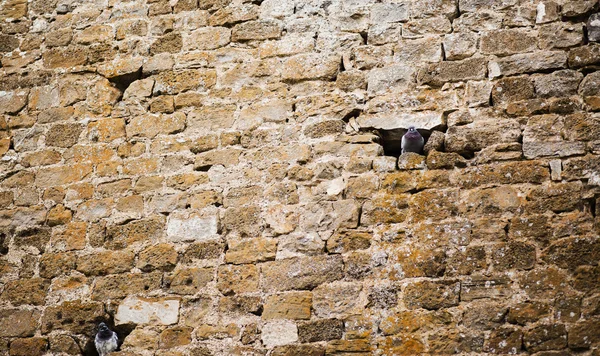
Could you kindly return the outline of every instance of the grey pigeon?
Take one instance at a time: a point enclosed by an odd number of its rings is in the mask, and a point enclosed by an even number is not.
[[[110,330],[104,322],[101,322],[98,327],[98,331],[95,337],[95,347],[98,352],[99,356],[104,356],[111,352],[115,351],[118,346],[118,337],[116,333]]]
[[[407,131],[403,136],[401,142],[401,153],[410,152],[421,153],[424,146],[424,139],[414,126],[410,126]]]

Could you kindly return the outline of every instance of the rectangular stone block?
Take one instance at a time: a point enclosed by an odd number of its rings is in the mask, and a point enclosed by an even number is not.
[[[470,32],[459,32],[445,35],[443,41],[443,47],[446,59],[451,61],[464,59],[472,56],[477,51],[478,35]]]
[[[84,302],[79,299],[74,301],[68,301],[56,306],[51,306],[46,308],[42,317],[41,325],[41,330],[42,334],[46,334],[54,330],[64,330],[76,333],[86,334],[91,332],[96,329],[97,323],[105,319],[107,315],[104,310],[103,304],[99,302]]]
[[[511,295],[511,291],[510,280],[504,277],[494,278],[490,278],[482,276],[474,276],[462,281],[461,288],[461,301],[470,301],[485,298],[497,298],[509,296]]]
[[[422,84],[428,84],[432,86],[437,87],[444,85],[445,83],[472,80],[479,80],[485,78],[487,71],[487,59],[483,58],[470,58],[459,61],[447,61],[428,65],[428,66],[420,70],[417,76],[417,81]]]
[[[285,61],[282,66],[282,79],[288,81],[314,80],[317,79],[333,79],[337,73],[341,62],[340,57],[331,55],[327,56],[312,54],[301,54],[290,58]]]
[[[224,27],[205,27],[191,32],[189,37],[186,37],[184,44],[184,48],[191,50],[213,50],[227,45],[231,39],[231,30]]]
[[[299,323],[298,328],[299,342],[304,343],[341,339],[344,332],[344,321],[337,319],[325,319],[321,320]]]
[[[254,40],[276,39],[281,37],[282,26],[278,21],[272,20],[258,20],[256,21],[249,21],[237,25],[232,29],[231,41],[236,42],[240,42]]]
[[[92,173],[93,168],[91,164],[75,164],[77,165],[65,166],[60,166],[44,168],[37,172],[35,183],[37,187],[48,187],[69,184],[82,180]]]
[[[407,1],[398,2],[389,4],[376,4],[371,7],[371,16],[370,14],[371,23],[376,24],[382,23],[403,22],[408,20],[409,18],[410,3]]]
[[[461,152],[478,151],[486,147],[499,143],[508,143],[517,142],[521,134],[521,129],[519,123],[515,120],[483,120],[460,126],[452,126],[448,128],[446,135],[446,139],[445,143],[447,152]]]
[[[531,52],[537,49],[537,33],[519,29],[505,29],[507,30],[490,31],[481,36],[481,44],[480,44],[482,53],[503,56],[521,53]]]
[[[523,151],[525,158],[532,159],[544,157],[566,157],[585,154],[586,146],[585,142],[573,142],[562,141],[558,142],[523,142]]]
[[[0,312],[0,337],[22,337],[33,336],[38,328],[39,324],[40,312],[34,309],[25,310],[4,308]]]
[[[265,319],[310,319],[311,315],[312,299],[312,294],[309,292],[293,292],[281,294],[273,295],[267,298],[262,316]]]
[[[390,88],[403,89],[407,87],[411,81],[414,70],[411,66],[404,64],[394,64],[381,68],[376,68],[370,71],[367,75],[367,88],[369,93],[373,95],[387,92]]]
[[[179,211],[170,214],[167,224],[167,235],[170,240],[175,242],[188,241],[205,241],[214,238],[218,231],[219,225],[218,216],[212,213],[202,214],[191,212]]]
[[[323,283],[331,282],[343,278],[343,264],[341,256],[337,255],[335,256],[321,256],[294,258],[283,260],[264,263],[260,266],[262,277],[261,286],[263,290],[270,291],[283,291],[295,289],[311,289]]]
[[[261,338],[266,347],[270,348],[295,343],[298,339],[298,327],[293,321],[283,320],[279,320],[275,321],[272,321],[265,324],[262,329]]]
[[[162,273],[160,272],[154,272],[145,274],[139,273],[132,273],[112,275],[97,278],[92,293],[92,299],[102,301],[108,299],[124,298],[125,297],[134,294],[149,293],[153,291],[161,289]]]
[[[590,16],[588,20],[587,25],[588,37],[590,41],[596,42],[600,42],[600,13],[595,13]]]
[[[259,283],[259,271],[256,265],[247,264],[243,265],[228,265],[220,265],[217,271],[217,287],[221,293],[228,296],[229,295],[255,292],[258,291]]]
[[[78,257],[77,266],[77,270],[89,276],[90,275],[94,276],[127,272],[133,268],[135,255],[134,251],[104,251],[86,255],[82,255]]]
[[[228,249],[225,256],[225,261],[228,263],[239,264],[261,262],[275,259],[277,248],[277,239],[259,238],[253,239],[228,239]]]
[[[573,68],[577,68],[600,63],[600,44],[590,43],[589,45],[573,48],[568,53],[568,61],[569,67]]]
[[[550,178],[548,165],[542,161],[525,161],[521,162],[514,162],[498,163],[487,165],[480,165],[476,167],[470,167],[459,171],[455,171],[451,176],[450,181],[459,186],[466,188],[472,188],[480,185],[493,184],[542,183]]]
[[[184,91],[192,89],[201,90],[206,90],[212,88],[216,83],[217,75],[215,69],[206,69],[204,70],[198,69],[193,70],[171,71],[164,71],[152,77],[155,81],[153,92],[155,95],[160,94],[177,94]]]
[[[506,76],[518,74],[550,70],[551,69],[557,69],[566,68],[567,64],[567,54],[562,51],[544,51],[540,52],[537,52],[521,54],[516,54],[511,56],[489,61],[489,78],[495,78],[501,76]]]
[[[445,124],[443,112],[431,111],[407,112],[393,111],[388,112],[384,112],[360,115],[355,122],[362,128],[373,128],[386,130],[401,129],[406,129],[410,126],[414,126],[421,129],[430,130],[441,127]]]
[[[545,25],[541,27],[539,35],[540,37],[539,47],[542,49],[557,49],[573,47],[579,45],[583,42],[584,36],[583,25],[582,23],[574,24],[563,22],[557,22]]]
[[[119,304],[115,317],[115,325],[131,323],[142,324],[156,324],[169,325],[177,323],[179,316],[180,299],[174,298],[152,298],[128,297]]]

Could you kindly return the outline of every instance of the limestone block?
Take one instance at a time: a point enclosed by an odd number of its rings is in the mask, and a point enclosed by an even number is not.
[[[590,41],[596,42],[600,42],[600,13],[595,13],[590,16],[588,20],[587,25],[588,37]]]
[[[171,298],[149,298],[127,297],[118,305],[115,317],[115,324],[119,325],[128,323],[145,324],[156,324],[169,325],[177,323],[179,316],[179,311],[180,303],[179,299]]]
[[[541,27],[539,35],[540,37],[540,41],[539,45],[540,49],[551,49],[566,48],[576,46],[583,42],[583,23],[574,24],[558,22],[556,23],[548,24]]]
[[[493,78],[501,76],[507,76],[517,74],[528,73],[553,69],[558,69],[565,68],[567,64],[567,56],[565,52],[559,51],[545,51],[543,52],[537,52],[522,54],[517,54],[495,60],[489,61],[489,77]]]
[[[316,256],[308,257],[294,258],[264,263],[261,267],[261,271],[263,275],[263,288],[272,291],[284,291],[294,289],[309,289],[324,283],[340,279],[342,276],[342,260],[340,256]]]
[[[362,286],[356,283],[338,282],[325,284],[318,287],[313,290],[313,308],[316,315],[322,318],[329,318],[342,317],[348,314],[353,314],[363,307],[365,301],[360,299],[360,294],[362,290]]]
[[[410,3],[407,1],[400,2],[388,4],[376,4],[372,6],[371,11],[370,19],[373,24],[385,23],[394,22],[403,22],[409,20]]]
[[[231,30],[224,27],[204,27],[190,33],[188,37],[185,38],[184,44],[184,48],[191,50],[213,50],[227,45],[231,40]]]
[[[203,214],[181,211],[177,211],[169,215],[166,232],[169,239],[174,242],[189,241],[203,241],[214,238],[218,231],[219,223],[217,215],[211,213]]]
[[[476,52],[477,48],[478,35],[470,32],[459,32],[445,35],[443,41],[443,47],[446,59],[451,61],[464,59],[472,56]]]
[[[312,294],[309,292],[292,292],[288,293],[285,293],[273,295],[267,298],[262,316],[265,319],[310,319],[312,303]]]
[[[290,58],[283,63],[282,72],[282,79],[290,81],[297,81],[309,79],[332,79],[337,73],[341,62],[339,57],[335,56],[320,56],[313,54],[301,54]]]
[[[281,38],[282,26],[278,21],[270,20],[259,20],[255,21],[249,21],[234,26],[232,30],[231,41],[234,42],[240,42],[254,40],[259,40],[276,39]]]
[[[435,310],[444,307],[452,306],[458,304],[458,298],[460,291],[460,283],[453,281],[439,281],[435,282],[431,281],[424,281],[420,282],[415,282],[408,285],[404,293],[404,301],[408,308],[413,309],[421,307],[426,309]]]
[[[594,9],[597,4],[594,0],[582,0],[578,1],[572,1],[565,3],[562,7],[561,14],[566,17],[576,17],[584,15],[588,13]]]
[[[12,114],[16,114],[26,106],[29,93],[29,89],[21,89],[17,91],[0,91],[0,114],[6,114],[4,113]]]
[[[386,92],[391,88],[395,87],[406,88],[411,81],[414,72],[414,68],[403,64],[395,64],[381,68],[377,68],[370,71],[367,75],[368,85],[367,83],[368,92],[372,95],[381,94]]]
[[[568,55],[568,59],[569,67],[576,68],[582,67],[595,64],[600,63],[600,44],[590,44],[588,45],[574,48],[569,51]]]
[[[360,127],[367,128],[374,128],[387,130],[398,129],[406,129],[410,126],[414,126],[420,129],[431,130],[444,125],[444,118],[442,112],[428,112],[424,111],[411,113],[407,112],[390,112],[362,115],[357,118],[357,122]]]
[[[276,321],[268,322],[263,326],[261,336],[262,340],[266,347],[271,348],[276,346],[280,346],[290,344],[296,342],[298,339],[298,329],[296,324],[292,321],[285,320]]]
[[[485,54],[492,54],[502,56],[531,52],[537,49],[537,33],[518,29],[508,29],[506,30],[492,31],[485,34],[481,37],[481,51]]]
[[[470,58],[459,61],[447,61],[434,64],[431,64],[420,70],[417,76],[417,82],[424,84],[428,84],[437,87],[441,86],[448,82],[475,80],[483,79],[486,75],[487,60],[484,58]]]
[[[226,7],[220,9],[210,16],[209,21],[210,26],[230,26],[239,23],[253,20],[257,19],[259,15],[260,7],[256,5],[252,4],[234,5],[233,4]]]

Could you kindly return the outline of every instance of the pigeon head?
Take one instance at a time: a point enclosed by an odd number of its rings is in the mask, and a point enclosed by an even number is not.
[[[101,322],[98,327],[99,331],[101,332],[109,330],[109,329],[105,323],[103,322]]]
[[[410,126],[404,136],[410,139],[418,139],[420,140],[422,136],[416,128],[415,126]]]

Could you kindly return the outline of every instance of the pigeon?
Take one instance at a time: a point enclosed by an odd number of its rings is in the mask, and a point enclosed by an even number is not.
[[[116,350],[118,346],[118,338],[116,333],[109,329],[105,323],[101,322],[98,327],[98,331],[95,337],[95,347],[98,352],[99,356],[106,356],[107,354]]]
[[[424,146],[424,139],[414,126],[410,126],[407,131],[403,136],[401,142],[401,153],[410,152],[420,153]]]

